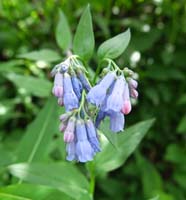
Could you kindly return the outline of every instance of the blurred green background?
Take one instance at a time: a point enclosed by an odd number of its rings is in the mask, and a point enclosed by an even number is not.
[[[57,45],[55,38],[55,31],[58,20],[58,8],[62,9],[69,21],[72,31],[74,32],[81,14],[86,5],[90,3],[93,20],[96,48],[105,40],[120,33],[130,27],[132,36],[131,42],[124,54],[116,61],[121,68],[128,67],[139,74],[139,99],[134,104],[132,113],[126,117],[126,127],[153,117],[157,120],[133,155],[119,168],[107,174],[97,178],[95,190],[95,199],[101,200],[112,199],[120,200],[125,199],[139,200],[152,198],[166,200],[186,200],[186,194],[186,68],[186,1],[156,0],[151,1],[137,0],[132,1],[128,0],[104,1],[96,0],[88,2],[84,0],[75,1],[59,0],[33,1],[21,0],[0,0],[0,85],[1,83],[0,98],[0,186],[2,187],[16,182],[8,172],[2,167],[10,163],[4,157],[14,159],[10,153],[15,151],[28,125],[36,116],[49,97],[52,80],[49,73],[53,66],[64,58],[64,54]],[[56,161],[64,158],[63,149],[55,150],[59,145],[57,125],[52,120],[47,123],[54,124],[56,135],[53,143],[49,146],[50,157]],[[42,49],[48,49],[36,55],[31,55],[32,59],[24,59],[31,57],[26,53]],[[96,53],[90,63],[94,72],[96,68]],[[51,195],[48,199],[58,199]],[[85,170],[79,165],[80,170]]]

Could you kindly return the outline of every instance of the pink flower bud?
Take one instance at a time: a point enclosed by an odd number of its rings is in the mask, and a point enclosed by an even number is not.
[[[58,99],[58,105],[63,106],[64,105],[63,100],[63,98],[61,97],[59,98]]]
[[[132,88],[136,89],[138,86],[138,82],[135,80],[131,78],[130,78],[128,82],[129,83],[129,87]]]
[[[53,95],[55,95],[57,97],[62,97],[63,95],[63,87],[54,85],[53,89],[52,90]]]
[[[68,113],[65,113],[61,115],[60,116],[60,121],[64,122],[68,120],[72,114],[71,112],[66,112]]]
[[[63,84],[63,75],[59,72],[57,73],[56,74],[54,80],[54,85],[62,86]]]
[[[60,123],[59,130],[62,132],[64,132],[67,126],[65,123]]]
[[[67,127],[65,130],[64,135],[64,141],[68,143],[68,142],[72,142],[74,139],[75,124],[75,118],[73,117],[71,117],[68,122]]]
[[[74,138],[74,134],[75,133],[71,132],[65,130],[64,135],[64,142],[68,143],[73,142]]]
[[[52,90],[52,93],[57,97],[62,97],[63,95],[63,75],[62,74],[58,72],[59,73],[56,73],[54,80],[54,86]]]
[[[138,94],[137,90],[136,90],[132,88],[130,90],[130,95],[132,98],[137,99],[138,98]]]
[[[131,111],[131,104],[130,100],[126,100],[125,102],[124,100],[123,108],[122,106],[121,112],[126,115],[130,113]]]

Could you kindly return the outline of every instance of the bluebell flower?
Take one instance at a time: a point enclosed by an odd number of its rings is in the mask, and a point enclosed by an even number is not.
[[[123,104],[121,110],[122,113],[125,114],[125,115],[130,113],[132,107],[131,106],[130,96],[129,91],[129,87],[127,82],[125,82],[123,93]]]
[[[64,76],[64,103],[66,111],[69,111],[79,107],[79,101],[75,93],[74,93],[72,84],[70,76],[68,73],[65,73]]]
[[[92,147],[91,146],[91,145],[88,140],[87,135],[85,124],[86,123],[82,120],[77,120],[76,127],[76,136],[77,140],[76,147],[76,152],[77,160],[81,162],[85,162],[93,160],[94,152]]]
[[[69,162],[70,161],[76,160],[76,146],[75,141],[71,141],[73,142],[67,143],[66,148],[67,155],[66,158]]]
[[[106,96],[107,91],[108,89],[114,81],[116,76],[115,72],[109,72],[100,82],[100,83],[93,87],[89,92],[87,96],[87,100],[91,103],[97,105],[95,106],[100,106],[104,100]]]
[[[68,122],[67,126],[64,132],[64,142],[68,143],[73,141],[75,137],[75,132],[74,134],[75,130],[75,124],[76,120],[75,117],[71,117]]]
[[[86,127],[88,138],[89,141],[91,145],[95,152],[97,152],[101,151],[100,145],[96,131],[96,129],[92,121],[90,119],[86,121]]]
[[[82,84],[86,91],[87,92],[89,92],[91,88],[91,86],[89,82],[82,71],[78,71],[77,75],[78,73],[78,78],[79,78]]]
[[[73,74],[71,78],[72,83],[73,87],[73,89],[75,93],[79,100],[81,98],[82,88],[82,86],[80,82],[75,74]]]
[[[95,123],[95,127],[98,128],[101,122],[105,117],[106,116],[106,112],[104,112],[104,111],[100,109],[96,117]]]
[[[113,81],[110,87],[107,92],[106,96],[102,104],[101,103],[100,109],[96,117],[95,123],[95,127],[98,128],[102,120],[105,120],[103,119],[111,113],[109,112],[113,113],[111,112],[113,111],[106,111],[106,103],[108,98],[110,94],[112,94],[113,89],[114,87],[115,81]]]
[[[55,74],[54,83],[53,90],[52,88],[52,93],[57,97],[62,97],[63,95],[63,75],[62,74],[58,72],[58,73]]]
[[[125,123],[124,115],[120,112],[112,112],[114,113],[110,114],[110,128],[112,131],[116,133],[117,132],[122,131],[124,127],[124,121]]]
[[[106,103],[106,107],[105,111],[110,112],[120,112],[121,109],[123,104],[123,98],[124,82],[125,84],[123,76],[119,76],[116,81],[114,85],[112,93],[108,96]]]

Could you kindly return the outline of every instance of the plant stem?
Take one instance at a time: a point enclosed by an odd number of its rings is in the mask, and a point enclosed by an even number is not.
[[[95,186],[95,169],[94,162],[90,162],[88,166],[90,175],[90,193],[92,197],[94,196]]]

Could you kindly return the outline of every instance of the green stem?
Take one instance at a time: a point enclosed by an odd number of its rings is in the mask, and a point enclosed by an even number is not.
[[[84,104],[85,100],[85,90],[83,88],[81,99],[80,105],[78,111],[79,116],[80,114],[80,112]]]
[[[90,193],[92,197],[94,196],[95,186],[95,169],[94,162],[90,162],[88,166],[89,167],[90,179]]]
[[[96,82],[96,79],[101,70],[101,64],[106,61],[107,63],[108,61],[109,65],[111,64],[111,60],[109,59],[103,59],[100,63],[99,61],[98,67],[96,69],[95,75],[93,79],[93,84],[97,83]]]

